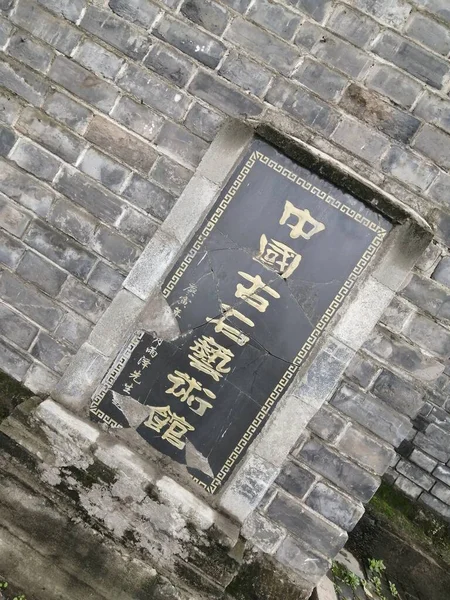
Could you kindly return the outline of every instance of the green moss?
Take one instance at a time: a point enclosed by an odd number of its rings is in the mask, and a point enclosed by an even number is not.
[[[9,376],[2,372],[0,372],[0,422],[4,419],[22,402],[33,395],[32,392],[27,389]]]

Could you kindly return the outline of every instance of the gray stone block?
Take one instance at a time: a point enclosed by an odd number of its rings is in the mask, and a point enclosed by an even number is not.
[[[155,35],[176,48],[207,66],[213,69],[217,67],[226,50],[225,45],[217,39],[198,29],[181,21],[166,16],[163,20],[159,22],[154,34]]]
[[[64,303],[82,316],[90,321],[94,322],[98,321],[109,305],[109,301],[100,295],[91,290],[76,279],[70,278],[65,284],[59,296],[59,300]]]
[[[422,452],[416,448],[414,448],[408,459],[416,465],[428,472],[431,473],[438,463],[435,459],[433,459],[426,454]],[[432,474],[438,478],[437,471]]]
[[[206,141],[211,141],[213,140],[224,121],[224,116],[220,115],[209,108],[197,103],[195,103],[189,111],[186,117],[184,124],[188,129]]]
[[[49,77],[61,86],[100,110],[107,112],[113,107],[118,95],[118,91],[114,86],[99,78],[83,67],[64,57],[58,56],[53,63],[49,73]]]
[[[116,196],[106,190],[96,186],[88,177],[74,170],[65,169],[55,184],[56,188],[68,197],[74,202],[104,222],[114,224],[123,211],[123,205]]]
[[[172,87],[146,69],[143,69],[133,64],[128,64],[126,68],[123,72],[117,79],[117,84],[126,91],[132,94],[149,106],[156,109],[166,115],[175,120],[181,120],[184,116],[190,103],[186,96],[179,90]]]
[[[423,14],[415,12],[404,32],[410,37],[438,53],[442,54],[446,56],[450,51],[450,33],[449,29]]]
[[[24,386],[36,394],[48,395],[53,389],[59,378],[56,374],[44,367],[38,363],[33,363],[29,369],[24,380]]]
[[[430,279],[414,274],[407,286],[402,291],[402,295],[417,306],[435,317],[442,319],[450,319],[450,295],[446,289],[437,283]]]
[[[21,315],[13,311],[4,304],[0,304],[0,334],[21,348],[27,350],[38,332],[38,327],[22,317]]]
[[[164,123],[164,119],[146,106],[135,102],[131,98],[124,96],[118,102],[111,113],[111,116],[127,128],[139,134],[143,137],[149,140],[153,140]]]
[[[0,263],[12,269],[15,269],[19,262],[25,250],[24,245],[19,240],[0,230]]]
[[[10,159],[27,171],[39,178],[48,181],[52,181],[58,172],[62,164],[55,156],[47,152],[37,145],[32,143],[25,139],[20,139],[10,156]],[[1,126],[0,129],[0,153],[1,151],[2,137]]]
[[[423,451],[437,460],[445,463],[450,457],[449,447],[446,448],[442,443],[442,431],[433,424],[427,429],[435,427],[437,429],[432,429],[426,434],[419,431],[414,439],[414,444]],[[439,440],[433,438],[437,435],[439,435]],[[450,439],[449,437],[448,443],[450,443]]]
[[[417,466],[403,459],[396,465],[396,470],[401,474],[423,489],[430,490],[434,483],[434,478]]]
[[[279,486],[292,495],[299,498],[303,498],[311,488],[317,479],[314,474],[291,461],[287,461],[282,469],[275,482]]]
[[[67,312],[58,326],[53,335],[55,339],[69,344],[77,350],[87,338],[92,328],[92,323],[82,317],[71,312]]]
[[[125,270],[129,271],[140,254],[141,249],[126,239],[105,226],[101,225],[97,230],[95,237],[92,244],[92,248],[103,257]]]
[[[396,177],[406,184],[417,188],[424,191],[436,177],[438,170],[430,164],[425,162],[421,157],[398,146],[393,146],[389,151],[382,161],[382,167],[384,171]]]
[[[423,493],[420,498],[420,501],[429,508],[436,512],[448,520],[450,520],[450,507],[446,504],[434,497],[429,494]]]
[[[301,65],[295,72],[293,78],[301,84],[317,93],[320,97],[330,101],[337,101],[340,97],[348,82],[347,78],[316,61],[306,58]]]
[[[437,465],[435,470],[433,472],[433,476],[438,479],[444,483],[448,486],[450,486],[450,467],[442,465]]]
[[[348,5],[337,5],[331,16],[327,22],[327,27],[345,39],[359,47],[364,47],[372,40],[376,37],[380,30],[379,25],[369,17],[364,15],[359,12],[352,10]]]
[[[292,39],[301,21],[299,15],[286,8],[281,4],[272,3],[267,0],[256,0],[251,6],[246,16],[263,28],[272,31],[280,37],[288,41]]]
[[[325,441],[333,441],[342,432],[348,422],[340,416],[328,406],[324,404],[308,423],[308,429]]]
[[[355,421],[395,447],[399,445],[406,437],[412,428],[408,418],[393,411],[387,406],[370,395],[356,392],[347,386],[344,386],[335,396],[331,402],[332,405]]]
[[[110,11],[100,9],[94,6],[88,6],[80,24],[81,28],[95,35],[112,46],[120,50],[132,58],[138,60],[142,60],[148,51],[151,45],[151,41],[147,35],[130,25],[124,20],[112,15]]]
[[[119,192],[128,176],[130,175],[131,171],[102,153],[91,147],[87,151],[79,165],[80,170],[94,179],[98,181],[107,188],[115,192]]]
[[[395,483],[396,487],[401,491],[407,496],[412,499],[417,499],[422,492],[424,492],[422,488],[411,481],[407,478],[400,475],[396,478]]]
[[[284,565],[298,573],[312,584],[316,584],[323,576],[330,566],[330,563],[322,556],[305,547],[299,542],[289,535],[282,543],[276,554],[277,560]]]
[[[39,221],[35,221],[29,228],[23,240],[33,248],[61,267],[65,269],[77,277],[84,278],[88,275],[96,261],[95,256],[73,241],[67,236]]]
[[[416,81],[401,71],[387,64],[381,63],[373,65],[366,78],[366,85],[370,88],[389,98],[397,104],[406,108],[410,108],[415,101],[417,97],[422,91],[422,86]],[[418,114],[415,109],[414,114]]]
[[[223,33],[228,23],[230,15],[228,11],[221,5],[211,0],[186,0],[181,4],[180,12],[191,21],[211,32],[219,36]]]
[[[0,194],[0,221],[2,225],[2,228],[14,236],[21,237],[30,221],[30,217],[21,211],[8,199]]]
[[[158,158],[151,172],[151,177],[155,182],[164,187],[175,196],[179,196],[182,192],[190,180],[193,174],[191,170],[184,167],[164,155]]]
[[[419,132],[414,141],[414,147],[425,155],[429,157],[439,165],[446,169],[450,169],[450,146],[449,142],[450,138],[449,134],[429,125],[425,124]]]
[[[0,156],[7,156],[14,145],[17,139],[17,137],[13,130],[8,127],[8,126],[0,124]]]
[[[252,0],[223,0],[223,4],[227,5],[228,6],[234,10],[242,14],[246,11],[251,1]]]
[[[376,3],[371,0],[354,0],[353,5],[356,8],[372,16],[384,24],[395,28],[399,28],[406,22],[411,11],[411,6],[403,0],[378,0]]]
[[[320,518],[316,513],[298,502],[279,492],[267,510],[267,516],[276,522],[282,524],[291,534],[323,555],[333,558],[346,542],[347,537],[344,531]]]
[[[177,157],[183,162],[195,167],[197,167],[209,145],[205,141],[191,133],[185,128],[176,124],[166,121],[156,139],[155,144],[161,149],[171,153]]]
[[[450,133],[450,101],[427,90],[421,97],[414,110],[414,114],[423,119],[427,122],[436,125]]]
[[[353,427],[348,428],[339,440],[337,448],[349,457],[359,463],[365,468],[369,469],[378,475],[384,475],[395,455],[392,447],[371,436],[366,432]]]
[[[310,21],[305,20],[299,27],[298,31],[295,37],[294,42],[296,45],[311,51],[314,45],[320,40],[324,39],[324,36],[328,33],[325,29],[317,25]]]
[[[364,512],[364,507],[359,503],[342,494],[335,489],[322,482],[318,482],[308,496],[305,504],[332,522],[346,531],[351,531],[359,520]]]
[[[387,405],[404,414],[410,417],[415,417],[422,407],[424,402],[423,395],[423,391],[416,390],[414,387],[389,371],[383,370],[377,379],[373,387],[373,393],[383,400]],[[408,358],[408,348],[403,348],[399,345],[394,351],[400,363],[401,362],[407,362]]]
[[[31,350],[31,355],[55,372],[62,374],[66,369],[74,352],[69,347],[57,342],[44,332],[41,331],[38,336]]]
[[[49,115],[78,133],[83,133],[88,123],[92,116],[92,112],[68,96],[57,91],[53,91],[47,98],[43,106],[43,110]]]
[[[34,36],[43,40],[51,46],[64,54],[68,55],[74,50],[83,35],[74,27],[65,21],[57,18],[45,10],[35,2],[31,0],[19,0],[15,10],[10,18],[17,25],[33,34]]]
[[[151,28],[159,12],[159,7],[155,4],[148,0],[109,0],[108,4],[112,11],[118,15],[124,18],[140,25],[147,29]]]
[[[139,212],[130,207],[127,207],[115,228],[133,242],[142,246],[145,246],[153,236],[158,227],[157,223],[149,218],[141,212]]]
[[[31,36],[22,32],[18,32],[11,37],[7,50],[8,54],[37,71],[43,72],[47,71],[55,55],[53,51],[48,47],[38,43],[30,37]]]
[[[356,382],[361,388],[368,388],[379,370],[379,366],[359,356],[355,356],[355,357],[350,364],[345,373],[346,376]]]
[[[125,278],[122,274],[105,263],[100,261],[94,268],[88,280],[89,286],[100,292],[109,298],[113,298],[122,286],[122,284]]]
[[[180,53],[174,50],[170,47],[166,45],[158,43],[153,46],[143,62],[146,66],[171,82],[180,87],[184,87],[190,79],[194,71],[195,67],[193,63]]]
[[[83,66],[97,74],[108,79],[114,79],[122,66],[124,61],[111,52],[108,51],[98,44],[86,38],[78,47],[74,55],[74,59]]]
[[[22,381],[32,361],[26,358],[4,341],[0,340],[0,369],[17,380]]]
[[[289,0],[288,3],[301,11],[305,13],[317,21],[322,21],[327,13],[327,9],[331,6],[331,0]]]
[[[39,111],[28,106],[22,113],[17,124],[17,129],[41,145],[67,162],[74,163],[86,145],[82,139],[67,130],[55,121],[49,118]]]
[[[387,140],[373,129],[364,124],[348,118],[345,116],[336,129],[331,137],[335,141],[358,156],[371,163],[376,164],[388,148],[389,144]]]
[[[439,204],[444,207],[450,206],[450,176],[444,172],[440,171],[438,176],[427,192],[427,194]]]
[[[38,324],[46,328],[51,331],[55,329],[64,314],[60,307],[45,295],[37,291],[34,287],[26,285],[22,280],[5,271],[1,274],[0,283],[0,297],[19,312],[27,316]]]
[[[56,296],[67,278],[67,273],[66,273],[40,256],[30,251],[27,251],[16,270],[17,274],[25,280],[30,282],[43,291],[51,296]]]
[[[39,4],[43,6],[52,12],[62,16],[68,20],[74,22],[76,22],[81,15],[86,5],[85,0],[37,0]]]
[[[18,95],[23,98],[32,105],[39,106],[43,104],[46,95],[48,91],[48,84],[39,76],[34,72],[26,67],[14,62],[7,62],[4,59],[0,64],[0,78],[3,87]]]
[[[450,246],[450,217],[448,213],[437,209],[430,215],[432,217],[434,226],[435,227],[436,237],[444,242],[446,246]]]
[[[264,552],[269,554],[273,554],[286,536],[286,533],[284,529],[276,525],[264,516],[256,512],[253,512],[244,523],[241,531],[242,535],[258,548]]]
[[[30,175],[18,169],[14,166],[4,161],[0,161],[0,191],[13,200],[31,210],[36,214],[44,218],[46,217],[52,204],[56,197],[55,193],[40,182]]]
[[[269,33],[241,18],[237,17],[232,23],[225,33],[225,38],[230,42],[241,46],[258,59],[262,60],[267,66],[272,67],[284,75],[290,75],[299,58],[300,54],[296,49],[273,36]]]
[[[445,78],[449,72],[449,67],[446,61],[436,56],[397,34],[391,31],[385,31],[377,41],[373,49],[378,54],[383,58],[395,64],[402,69],[435,88],[441,89]]]
[[[332,451],[317,439],[311,439],[306,442],[298,453],[298,458],[304,462],[312,469],[317,472],[342,489],[351,494],[363,502],[367,502],[373,495],[378,488],[380,482],[378,478],[373,476],[352,462],[346,460],[341,456]]]
[[[399,333],[402,329],[407,320],[412,314],[412,310],[409,305],[403,302],[399,298],[395,297],[381,318],[380,322],[386,326],[395,333]]]
[[[265,69],[260,65],[248,59],[243,55],[233,50],[228,54],[218,73],[239,87],[252,93],[257,96],[262,96],[267,88],[272,78],[272,73]]]
[[[88,246],[92,240],[97,223],[99,221],[64,198],[60,198],[53,204],[48,218],[48,222],[75,239],[81,243]]]
[[[170,194],[155,184],[135,174],[129,183],[122,195],[136,206],[144,210],[160,220],[164,220],[175,203],[175,198]]]
[[[15,122],[22,107],[17,97],[13,96],[5,90],[2,92],[0,92],[0,121],[1,121],[9,125],[13,124]]]
[[[313,54],[323,62],[343,72],[354,79],[358,79],[368,68],[370,61],[366,53],[360,50],[338,38],[327,33],[323,37],[323,41],[314,48]]]

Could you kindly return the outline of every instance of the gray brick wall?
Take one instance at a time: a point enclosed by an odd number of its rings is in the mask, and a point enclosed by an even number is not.
[[[262,0],[104,0],[8,0],[0,3],[0,299],[0,367],[38,392],[49,391],[121,287],[124,278],[182,192],[221,124],[229,117],[266,123],[281,115],[278,126],[332,156],[414,209],[435,225],[436,241],[349,369],[341,389],[310,423],[309,439],[299,446],[277,482],[265,509],[273,525],[281,522],[289,533],[276,552],[284,562],[308,552],[295,541],[299,531],[325,531],[330,547],[321,549],[315,559],[324,561],[341,545],[384,472],[405,491],[450,519],[450,364],[450,179],[447,172],[450,165],[450,12],[445,2],[410,0],[288,0],[273,2]]]

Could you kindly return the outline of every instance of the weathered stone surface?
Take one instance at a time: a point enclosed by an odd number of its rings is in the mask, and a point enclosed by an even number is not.
[[[324,572],[329,568],[330,564],[324,557],[308,549],[289,535],[283,542],[277,552],[276,557],[281,563],[292,569],[300,574],[312,584],[316,584]],[[293,595],[292,600],[298,597],[298,591]],[[308,597],[308,592],[306,592],[304,597]]]
[[[352,361],[348,367],[345,374],[348,377],[354,381],[363,388],[367,388],[374,379],[379,369],[379,367],[368,360],[366,360],[362,357],[357,355]]]
[[[316,479],[315,475],[291,461],[288,461],[283,468],[276,480],[275,483],[281,487],[290,494],[299,498],[303,498],[312,486]]]
[[[207,141],[211,141],[217,133],[224,120],[224,117],[196,102],[189,111],[187,115],[184,123],[187,128],[194,133]]]
[[[71,344],[74,348],[78,349],[87,338],[92,328],[92,323],[80,316],[70,312],[67,312],[58,326],[53,335],[55,339]]]
[[[366,79],[366,84],[371,88],[383,95],[388,97],[396,103],[408,109],[414,102],[420,93],[422,89],[421,85],[413,79],[406,75],[401,71],[387,64],[382,63],[373,65]]]
[[[161,127],[164,121],[162,117],[144,105],[137,103],[128,97],[124,96],[119,101],[114,108],[110,115],[127,128],[137,133],[148,140],[153,140]]]
[[[1,231],[0,232],[0,237],[1,241],[0,248],[0,262],[9,267],[15,269],[25,251],[25,248],[23,244],[15,238]]]
[[[159,133],[155,142],[157,146],[164,150],[169,151],[185,163],[194,167],[198,165],[208,146],[206,142],[194,135],[182,126],[168,122],[166,122]]]
[[[317,436],[326,441],[333,441],[343,430],[346,426],[347,422],[327,405],[323,405],[320,409],[308,423],[308,429],[317,435]]]
[[[123,65],[123,60],[119,58],[114,54],[106,50],[101,46],[90,40],[84,40],[78,47],[74,56],[75,60],[83,66],[92,71],[96,74],[108,79],[114,79]]]
[[[269,84],[272,78],[272,74],[266,69],[255,62],[251,61],[244,56],[232,51],[226,58],[219,70],[220,75],[221,75],[239,87],[251,92],[257,96],[262,96]]]
[[[326,67],[322,64],[313,60],[305,59],[302,64],[295,72],[293,78],[303,85],[317,93],[322,98],[329,101],[336,101],[340,98],[343,91],[347,84],[347,79],[340,74]]]
[[[97,230],[92,246],[97,253],[126,271],[130,270],[140,253],[140,248],[123,237],[117,234],[112,230],[104,226],[100,226]]]
[[[153,181],[164,187],[175,196],[179,196],[187,185],[193,174],[193,172],[189,169],[172,160],[166,156],[160,156],[156,162],[151,172],[151,177]]]
[[[426,490],[430,490],[434,483],[434,479],[428,474],[424,471],[418,467],[402,459],[396,466],[396,470],[421,488]]]
[[[136,206],[151,214],[158,219],[163,219],[167,216],[175,201],[173,196],[155,184],[137,175],[134,175],[123,193],[124,197],[126,198]]]
[[[194,64],[180,53],[162,44],[156,44],[151,49],[144,61],[145,66],[151,69],[163,77],[174,83],[176,86],[184,87],[191,77],[194,71]]]
[[[98,223],[97,219],[64,198],[59,198],[52,207],[48,218],[48,222],[57,228],[78,241],[83,244],[89,244],[91,241]]]
[[[242,535],[248,539],[258,548],[266,553],[273,554],[286,536],[286,532],[264,516],[257,512],[253,512],[244,523],[242,529]]]
[[[92,112],[68,96],[57,91],[53,91],[47,98],[43,106],[43,110],[49,115],[78,133],[84,132],[89,121],[92,116]]]
[[[15,349],[4,341],[0,339],[0,359],[2,366],[2,370],[9,375],[20,381],[24,378],[27,371],[30,366],[31,361],[21,354]]]
[[[38,146],[24,139],[20,139],[10,155],[10,159],[12,160],[22,168],[31,173],[37,177],[48,181],[52,181],[58,172],[62,164],[58,159]],[[0,152],[1,154],[2,134],[0,129]]]
[[[382,443],[381,441],[373,437],[366,432],[358,429],[353,426],[348,428],[340,438],[336,448],[342,451],[350,458],[379,475],[383,475],[389,466],[394,456],[392,447]]]
[[[94,269],[89,277],[88,282],[90,286],[110,298],[114,297],[121,287],[125,277],[122,274],[105,263],[99,262]]]
[[[201,26],[219,36],[225,29],[228,23],[229,17],[229,12],[222,6],[218,3],[210,0],[185,0],[182,4],[180,11],[183,15],[193,22]]]
[[[438,53],[443,54],[445,57],[450,51],[450,31],[444,26],[423,14],[415,12],[405,31],[408,36]]]
[[[405,23],[411,11],[411,6],[403,0],[380,0],[375,3],[370,0],[355,0],[353,3],[354,6],[364,12],[371,15],[386,25],[394,27],[399,27]]]
[[[426,156],[430,158],[442,167],[448,170],[450,166],[449,134],[437,128],[430,125],[424,125],[414,140],[414,147]]]
[[[363,506],[359,503],[342,494],[335,489],[322,482],[318,482],[306,499],[306,504],[320,514],[346,531],[351,531],[361,517],[364,511]]]
[[[31,350],[32,356],[54,371],[60,374],[64,372],[68,365],[73,352],[66,346],[57,342],[44,332],[40,332]]]
[[[147,0],[109,0],[108,4],[112,11],[124,18],[140,25],[146,28],[150,28],[159,12],[158,6]]]
[[[423,315],[415,314],[404,328],[404,334],[411,340],[416,343],[421,347],[432,352],[440,357],[445,358],[450,357],[450,332],[440,325]]]
[[[327,27],[331,29],[336,33],[359,47],[364,47],[369,42],[375,38],[380,29],[379,25],[369,17],[359,12],[353,10],[347,6],[341,5],[337,5],[330,18],[327,23]]]
[[[92,291],[86,286],[71,277],[64,285],[59,297],[61,301],[65,303],[76,312],[82,316],[93,322],[97,321],[106,309],[109,303],[106,299]]]
[[[21,237],[25,230],[31,218],[25,214],[15,205],[4,196],[0,194],[0,220],[2,224],[2,228],[8,232],[18,237]]]
[[[23,318],[19,313],[15,312],[3,304],[0,307],[0,334],[21,348],[27,350],[38,332],[38,328],[30,322]]]
[[[386,139],[374,130],[361,123],[346,118],[341,121],[332,136],[335,141],[364,159],[370,162],[377,162],[388,148],[388,143]]]
[[[116,192],[120,192],[126,179],[132,173],[129,169],[114,161],[106,155],[98,151],[91,147],[87,151],[79,165],[80,170],[94,179],[98,181],[103,185],[112,191]]]
[[[13,200],[44,218],[46,217],[52,204],[56,197],[56,193],[47,187],[30,175],[21,171],[14,166],[4,161],[0,161],[0,191]]]
[[[334,36],[325,33],[323,39],[323,43],[314,48],[313,52],[315,56],[325,63],[331,65],[348,76],[357,79],[364,74],[370,63],[366,54],[353,46]]]
[[[431,473],[436,466],[438,462],[416,448],[414,448],[412,452],[409,456],[409,460],[426,471]],[[433,474],[434,476],[439,478],[438,475],[438,469]]]
[[[17,33],[11,37],[8,47],[8,53],[17,60],[24,63],[36,71],[46,72],[48,69],[54,57],[54,53],[51,49],[36,42],[28,35],[22,33]]]
[[[50,262],[44,259],[37,254],[27,251],[16,270],[17,274],[25,280],[34,284],[43,291],[51,296],[56,296],[61,288],[68,275],[63,271]]]
[[[0,65],[0,78],[4,87],[14,93],[18,95],[31,104],[40,107],[43,103],[48,90],[48,86],[41,77],[37,76],[34,72],[26,67],[3,60]]]
[[[264,28],[272,31],[284,39],[289,40],[292,38],[301,20],[299,16],[295,13],[286,8],[281,4],[272,3],[267,0],[257,0],[251,6],[247,14],[250,19]]]

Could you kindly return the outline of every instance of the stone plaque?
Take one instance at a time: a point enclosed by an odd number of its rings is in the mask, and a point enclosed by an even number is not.
[[[265,422],[331,319],[376,252],[391,225],[377,213],[316,175],[301,167],[262,140],[256,139],[230,178],[208,216],[164,282],[162,293],[179,324],[180,334],[176,340],[166,341],[144,332],[137,332],[130,344],[118,358],[93,399],[91,416],[114,427],[135,427],[141,436],[162,453],[183,464],[198,483],[212,494],[225,481]]]

